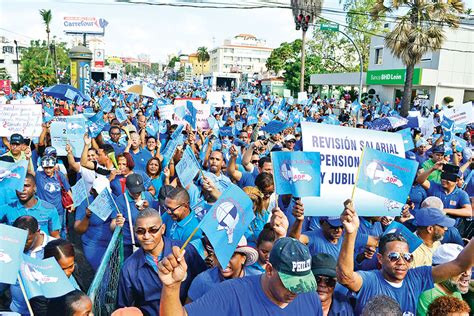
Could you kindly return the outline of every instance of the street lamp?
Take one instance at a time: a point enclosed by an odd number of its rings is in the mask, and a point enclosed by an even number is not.
[[[313,22],[314,18],[320,15],[321,11],[322,4],[322,0],[291,0],[291,4],[296,26],[296,30],[302,30],[302,37],[301,60],[301,67],[300,88],[300,92],[304,92],[305,59],[305,39],[307,30],[309,25]]]
[[[18,44],[17,40],[14,40],[16,55],[16,62],[17,78],[17,82],[18,86],[20,86],[19,67],[19,59]]]

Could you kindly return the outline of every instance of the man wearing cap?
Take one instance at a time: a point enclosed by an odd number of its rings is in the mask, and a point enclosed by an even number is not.
[[[26,144],[24,139],[22,135],[15,133],[10,136],[9,145],[9,151],[1,156],[8,156],[13,158],[14,162],[17,162],[21,160],[29,160],[28,167],[28,171],[34,175],[35,175],[35,170],[32,163],[31,158],[32,153],[30,147]],[[6,142],[5,137],[3,142]]]
[[[444,164],[441,161],[436,163],[433,167],[417,176],[416,181],[423,186],[423,188],[427,190],[428,196],[435,196],[440,198],[443,202],[444,207],[443,212],[450,216],[461,217],[472,217],[472,208],[470,199],[467,193],[457,186],[457,181],[461,175],[460,172],[456,173],[441,172]],[[441,184],[434,181],[429,181],[429,175],[435,170],[440,171]]]
[[[141,247],[126,260],[123,265],[120,274],[117,298],[117,307],[127,307],[134,306],[140,308],[144,315],[158,315],[158,311],[160,307],[160,302],[163,298],[163,292],[164,286],[158,275],[158,262],[172,253],[174,247],[181,247],[183,243],[179,241],[172,240],[164,236],[166,225],[163,223],[159,212],[151,208],[146,208],[138,214],[134,228],[134,232]],[[194,278],[206,268],[205,263],[192,245],[187,245],[182,256],[189,264],[186,278],[181,284],[181,291],[177,298],[179,305],[186,299],[186,294],[190,285]]]
[[[474,265],[474,239],[470,242],[462,252],[453,260],[447,263],[433,267],[425,266],[409,269],[413,257],[409,250],[408,241],[400,234],[387,234],[381,238],[377,258],[382,270],[362,271],[354,272],[354,247],[359,225],[359,218],[353,207],[352,203],[349,199],[345,204],[345,209],[341,215],[341,219],[345,230],[342,248],[338,259],[337,270],[338,281],[351,291],[357,293],[357,299],[355,309],[355,314],[360,314],[363,307],[372,297],[380,295],[387,295],[398,301],[403,312],[407,314],[416,314],[418,298],[422,292],[433,288],[434,283],[438,283],[460,274]]]
[[[319,298],[315,293],[316,287],[316,282],[311,271],[311,257],[307,247],[295,239],[285,237],[278,240],[274,245],[264,274],[240,278],[221,283],[196,301],[183,307],[179,300],[180,290],[180,285],[186,278],[187,265],[188,261],[178,247],[174,247],[172,253],[159,262],[158,274],[163,284],[163,289],[161,294],[160,315],[165,316],[198,315],[323,315]]]
[[[284,142],[284,148],[281,150],[286,151],[294,151],[295,143],[296,143],[296,139],[294,135],[290,134],[286,136],[285,135]]]
[[[10,226],[18,218],[22,216],[27,215],[34,217],[37,221],[41,231],[54,237],[59,238],[59,232],[61,229],[61,224],[58,213],[55,206],[41,199],[36,196],[36,186],[35,177],[27,172],[25,179],[23,191],[16,191],[16,199],[8,204],[0,206],[0,223],[4,218]]]
[[[441,296],[452,296],[462,300],[462,294],[466,294],[469,290],[469,284],[472,272],[472,270],[468,269],[459,275],[450,278],[440,283],[436,283],[432,289],[426,291],[421,294],[418,301],[417,314],[419,316],[425,316],[427,313],[429,305],[437,298]],[[448,243],[449,244],[444,244],[437,248],[433,255],[433,266],[444,264],[453,260],[460,254],[463,249],[460,245]]]
[[[455,220],[448,217],[440,210],[435,208],[422,208],[417,211],[415,216],[416,226],[416,230],[415,234],[424,242],[413,252],[413,260],[409,268],[415,268],[421,266],[432,266],[432,258],[433,254],[440,245],[441,247],[441,242],[447,229],[454,226]]]
[[[353,315],[353,309],[347,297],[344,292],[348,291],[342,287],[338,289],[336,274],[336,261],[334,257],[328,254],[320,253],[311,257],[312,259],[311,269],[317,283],[317,293],[321,301],[323,314],[329,316],[337,316],[342,315],[349,316]]]
[[[416,143],[415,153],[416,157],[416,161],[420,162],[419,163],[419,165],[423,165],[425,161],[427,161],[429,158],[427,154],[428,147],[428,143],[424,138],[420,138]]]
[[[431,158],[423,163],[422,167],[427,175],[427,179],[434,182],[439,183],[441,182],[441,166],[444,161],[444,157],[445,151],[443,145],[432,146],[432,151]]]
[[[131,236],[129,220],[131,215],[132,225],[134,225],[138,214],[143,210],[149,207],[157,208],[157,204],[154,200],[150,192],[146,191],[143,183],[143,179],[141,175],[134,173],[126,177],[126,188],[125,193],[114,198],[119,211],[114,210],[111,215],[112,220],[111,223],[111,230],[114,230],[116,225],[123,226],[124,246],[124,257],[127,258],[132,254],[133,248]]]

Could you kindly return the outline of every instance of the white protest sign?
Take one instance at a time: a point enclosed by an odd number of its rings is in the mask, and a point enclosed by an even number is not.
[[[468,124],[474,122],[474,115],[473,102],[471,101],[466,103],[462,105],[455,106],[451,108],[444,110],[444,116],[447,117],[455,122],[455,124]]]
[[[58,156],[67,156],[66,148],[66,144],[70,143],[74,157],[81,157],[82,151],[84,147],[84,141],[83,137],[86,132],[86,123],[83,115],[78,115],[74,116],[55,117],[51,124],[50,130],[52,146],[56,148]]]
[[[230,107],[231,105],[231,92],[221,91],[217,92],[207,92],[207,100],[209,101],[206,103],[215,107]]]
[[[39,137],[42,130],[42,109],[41,104],[33,104],[2,104],[0,107],[0,136],[10,137],[12,134],[17,133],[25,137]]]
[[[159,106],[158,108],[160,116],[160,120],[168,120],[173,121],[174,107],[174,105],[170,104],[169,105],[163,106]]]
[[[307,92],[298,92],[298,104],[302,104],[307,102],[308,99]]]
[[[286,99],[287,98],[291,97],[291,90],[287,89],[284,89],[283,91],[283,95]]]
[[[435,125],[434,122],[434,118],[433,113],[429,113],[431,114],[426,118],[422,117],[418,117],[418,121],[420,130],[424,137],[428,137],[432,135],[434,133],[434,129]]]
[[[210,116],[210,104],[202,104],[201,99],[192,98],[194,99],[176,99],[174,102],[174,107],[176,108],[186,106],[187,101],[191,101],[194,107],[197,111],[196,119],[196,127],[200,127],[202,129],[210,129],[209,124],[207,120]],[[188,125],[188,123],[184,119],[179,117],[180,116],[175,115],[173,120],[172,120],[174,124]]]
[[[404,158],[405,154],[403,139],[401,134],[384,132],[308,122],[301,122],[304,151],[315,152],[321,152],[321,197],[308,197],[302,199],[305,207],[305,216],[339,216],[343,209],[343,202],[351,197],[363,147],[368,147],[392,154]]]

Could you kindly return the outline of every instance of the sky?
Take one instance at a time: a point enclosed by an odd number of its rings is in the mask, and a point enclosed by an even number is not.
[[[58,1],[30,0],[0,0],[0,35],[26,43],[33,39],[46,39],[46,34],[39,9],[51,9],[53,18],[51,25],[51,35],[68,42],[71,38],[63,33],[63,16],[90,16],[106,19],[109,23],[105,32],[105,54],[124,57],[136,57],[140,54],[148,54],[153,62],[166,62],[169,54],[194,53],[199,46],[206,46],[209,50],[222,44],[224,40],[241,33],[249,33],[267,41],[267,46],[275,48],[283,42],[289,42],[301,37],[301,31],[296,31],[291,10],[287,9],[257,9],[251,10],[183,8],[117,3],[110,0],[68,0]],[[323,8],[342,9],[339,0],[325,0]],[[323,13],[323,17],[344,23],[344,15]],[[468,7],[472,7],[473,0],[468,0]],[[230,0],[220,0],[221,2],[234,2]],[[281,3],[286,0],[276,0]]]

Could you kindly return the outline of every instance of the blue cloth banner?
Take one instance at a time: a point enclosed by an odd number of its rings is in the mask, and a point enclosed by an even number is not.
[[[192,129],[196,129],[197,111],[197,109],[196,109],[191,101],[187,101],[186,103],[185,116],[182,118],[185,120],[189,123]]]
[[[401,234],[407,241],[409,246],[409,250],[412,254],[423,242],[420,238],[410,231],[407,227],[402,224],[395,221],[393,221],[385,230],[385,231],[382,236],[393,233],[397,234]]]
[[[90,211],[97,215],[99,218],[105,222],[113,211],[117,208],[112,196],[108,189],[104,189],[94,200],[88,207]]]
[[[103,112],[107,113],[111,111],[113,106],[112,102],[108,97],[104,95],[100,101],[99,100],[99,105],[100,105]]]
[[[39,296],[43,296],[47,298],[53,298],[62,296],[75,290],[68,278],[54,257],[43,260],[33,258],[27,255],[23,254],[23,261],[21,265],[20,274],[28,299]]]
[[[201,168],[199,163],[196,158],[190,146],[187,146],[180,161],[175,165],[176,172],[183,187],[187,187],[193,180]]]
[[[71,187],[72,193],[72,197],[74,202],[74,206],[76,207],[80,205],[87,197],[87,191],[84,179],[82,178],[77,181],[75,185]]]
[[[28,166],[28,161],[24,160],[20,160],[15,163],[6,162],[4,161],[0,161],[0,183],[3,188],[11,188],[21,192],[23,191],[25,178],[27,172]]]
[[[320,196],[321,176],[321,158],[319,152],[303,152],[299,151],[295,152],[288,152],[280,151],[278,152],[272,152],[271,155],[276,191],[277,194],[291,194],[296,197]]]
[[[28,234],[27,230],[16,228],[8,225],[0,224],[0,283],[12,284],[16,284],[18,273],[22,260],[22,256]]]
[[[359,177],[356,183],[356,189],[354,197],[356,207],[363,216],[372,216],[379,215],[398,216],[405,204],[413,183],[416,173],[418,165],[417,161],[402,158],[370,148],[365,148],[360,165]]]
[[[405,128],[407,129],[404,129],[396,132],[402,135],[405,151],[409,151],[415,148],[415,147],[411,133],[411,129],[409,128]]]
[[[201,221],[201,228],[208,238],[212,245],[221,266],[226,267],[233,254],[240,240],[249,226],[251,222],[255,217],[253,210],[253,203],[245,192],[235,185],[231,185],[226,189]]]

